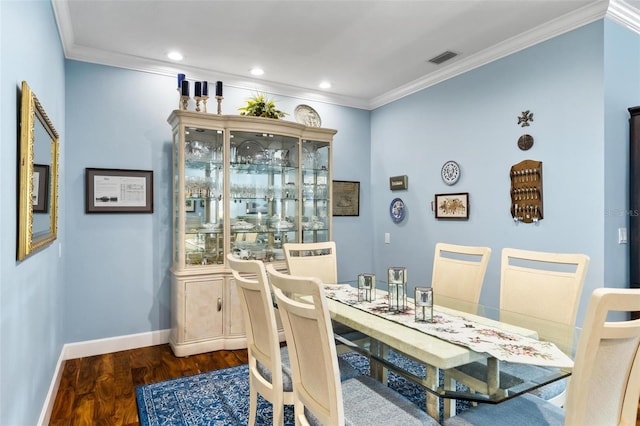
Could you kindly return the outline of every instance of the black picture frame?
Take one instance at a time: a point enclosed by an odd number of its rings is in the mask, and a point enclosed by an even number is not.
[[[33,186],[32,203],[33,213],[48,213],[49,205],[49,197],[50,165],[34,164],[33,167]]]
[[[435,213],[435,218],[440,219],[468,220],[469,216],[469,193],[447,193],[445,194],[436,194],[434,203]]]
[[[360,183],[359,181],[340,181],[334,180],[332,190],[332,216],[359,216],[359,205]]]
[[[153,171],[146,170],[109,169],[103,168],[85,168],[85,213],[153,213],[154,204],[153,189]]]

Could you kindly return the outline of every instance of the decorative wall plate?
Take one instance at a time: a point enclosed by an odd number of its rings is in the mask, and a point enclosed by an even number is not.
[[[454,161],[446,161],[442,167],[441,172],[441,176],[444,182],[448,185],[453,185],[459,180],[460,176],[460,168],[458,164]]]
[[[396,198],[391,201],[390,207],[390,211],[389,209],[390,216],[393,222],[398,223],[402,221],[405,217],[406,213],[406,207],[401,198]]]
[[[526,134],[522,134],[524,135],[520,136],[517,143],[519,148],[522,150],[527,150],[531,148],[533,146],[534,142],[534,138],[530,135]]]
[[[319,114],[311,107],[307,105],[301,104],[296,107],[294,111],[294,116],[297,122],[305,125],[311,127],[321,127],[321,120]]]

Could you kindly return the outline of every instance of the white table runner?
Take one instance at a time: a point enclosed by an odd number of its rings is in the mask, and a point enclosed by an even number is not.
[[[458,316],[445,313],[438,309],[437,304],[434,308],[434,321],[431,323],[415,321],[414,305],[412,300],[408,299],[407,310],[401,313],[389,312],[387,296],[379,297],[373,302],[358,301],[358,290],[347,284],[342,285],[324,285],[325,294],[329,298],[365,311],[447,341],[467,347],[478,353],[486,353],[500,360],[510,362],[553,367],[573,367],[573,361],[552,343],[506,331],[500,328],[482,324],[472,319],[473,315],[462,313]]]

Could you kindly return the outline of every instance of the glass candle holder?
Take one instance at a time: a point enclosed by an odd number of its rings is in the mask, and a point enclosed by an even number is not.
[[[389,309],[390,311],[401,312],[405,311],[407,306],[407,296],[406,291],[407,275],[405,267],[390,267],[388,270],[388,297]]]
[[[416,287],[414,292],[415,314],[415,321],[420,322],[433,322],[433,289],[430,287]]]
[[[375,281],[375,275],[368,273],[358,274],[358,301],[366,301],[370,302],[375,300],[375,290],[376,286]]]

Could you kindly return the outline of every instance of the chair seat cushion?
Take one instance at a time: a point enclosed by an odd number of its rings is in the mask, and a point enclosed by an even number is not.
[[[289,351],[286,346],[280,349],[283,377],[283,390],[286,392],[292,392],[292,373],[290,365]],[[339,368],[340,370],[341,382],[361,375],[360,372],[349,363],[342,358],[338,357]],[[259,372],[267,381],[271,382],[272,378],[271,371],[259,362],[258,361],[257,366]]]
[[[482,426],[486,425],[497,426],[501,425],[516,426],[546,425],[551,426],[564,426],[564,410],[557,406],[540,398],[530,394],[524,394],[522,395],[498,404],[480,404],[467,410],[460,414],[445,420],[443,426]]]
[[[372,378],[367,376],[362,376],[342,382],[342,387],[345,418],[345,425],[369,425],[430,425],[437,426],[437,422],[419,407],[393,390]]]

